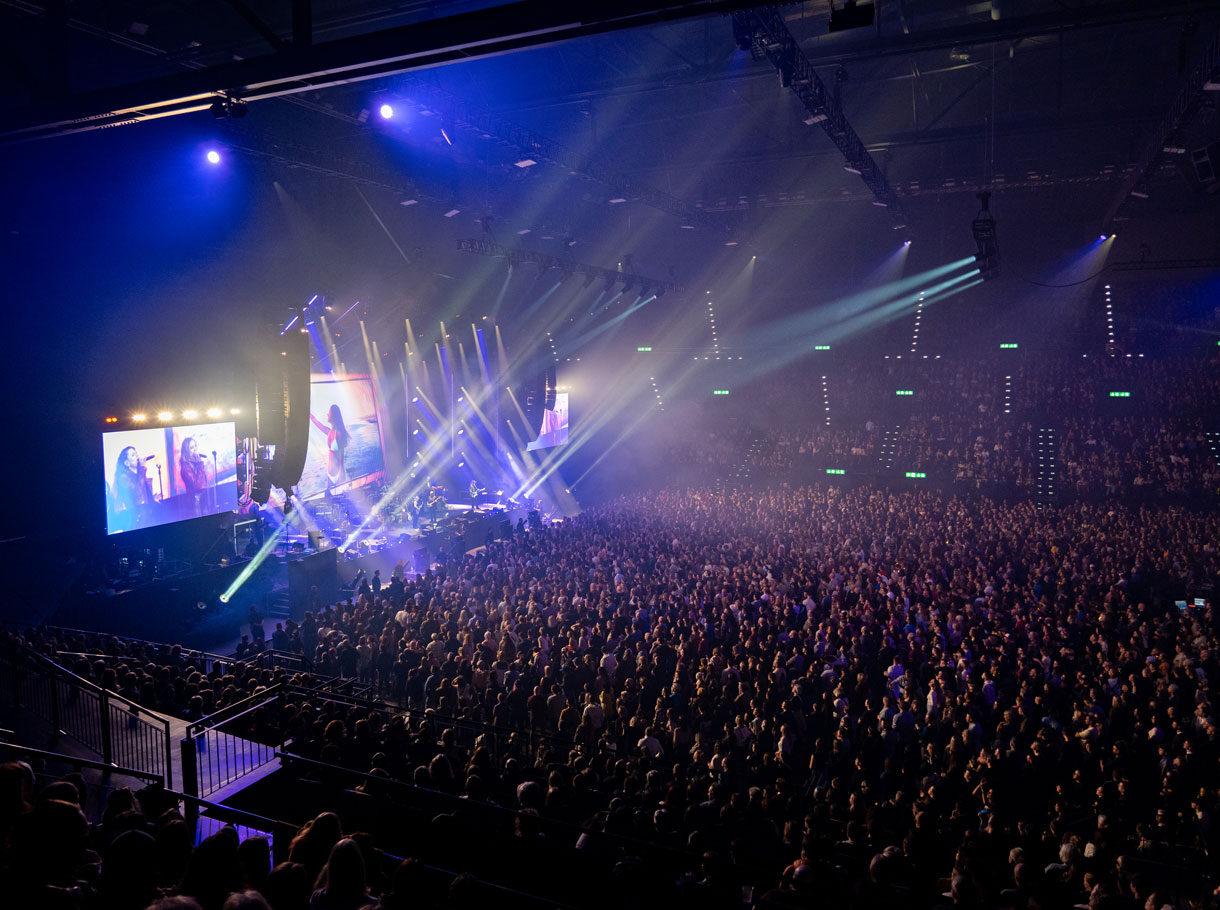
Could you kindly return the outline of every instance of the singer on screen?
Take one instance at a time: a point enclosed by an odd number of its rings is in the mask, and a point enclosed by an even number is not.
[[[133,446],[127,446],[120,452],[117,460],[112,488],[115,512],[122,529],[126,530],[136,527],[142,523],[145,507],[154,501],[154,497],[151,479],[147,472],[147,459],[141,459]]]
[[[179,469],[185,492],[191,499],[193,515],[200,515],[207,512],[205,497],[209,482],[206,460],[198,453],[196,439],[189,435],[181,442]]]
[[[327,481],[328,489],[342,482],[345,478],[344,461],[345,453],[350,437],[346,428],[340,408],[337,404],[331,404],[328,413],[329,427],[314,415],[310,414],[310,419],[317,428],[327,434],[328,463],[327,470]]]

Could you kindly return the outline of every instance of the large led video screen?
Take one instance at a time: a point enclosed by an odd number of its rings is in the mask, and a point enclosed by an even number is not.
[[[339,494],[383,478],[385,466],[374,385],[368,375],[314,374],[311,378],[310,432],[305,465],[298,488],[299,498],[308,499],[329,493]]]
[[[543,417],[538,438],[527,445],[527,450],[532,451],[562,445],[568,443],[568,392],[555,392],[555,408],[543,410]]]
[[[235,424],[230,422],[106,432],[102,434],[107,516],[108,535],[234,510],[237,506],[236,449]]]

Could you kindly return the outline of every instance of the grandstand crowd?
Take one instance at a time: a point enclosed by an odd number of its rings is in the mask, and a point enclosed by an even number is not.
[[[755,479],[790,480],[799,465],[815,469],[832,467],[871,477],[901,477],[904,471],[924,472],[956,490],[1012,491],[1024,495],[1051,478],[1059,498],[1100,500],[1122,496],[1185,502],[1200,496],[1216,498],[1220,489],[1220,355],[1154,358],[1103,355],[1070,359],[1010,353],[988,358],[898,358],[813,362],[795,373],[761,379],[740,390],[745,415],[730,421],[705,419],[726,405],[709,406],[693,426],[674,419],[668,454],[671,462],[722,474],[738,465],[750,469]]]
[[[97,825],[86,824],[76,786],[57,782],[36,793],[22,765],[4,766],[4,888],[32,906],[143,907],[164,892],[184,908],[258,907],[465,906],[497,899],[479,885],[495,881],[575,907],[702,903],[725,907],[1217,907],[1215,864],[1220,788],[1214,694],[1220,651],[1212,599],[1220,576],[1220,518],[1212,511],[1079,502],[1047,510],[972,497],[817,486],[756,491],[671,491],[625,498],[550,527],[519,534],[416,577],[400,573],[268,635],[319,676],[359,677],[379,700],[338,700],[297,688],[260,713],[248,732],[302,757],[301,794],[352,775],[334,791],[339,814],[319,817],[293,843],[288,865],[269,870],[266,847],[223,832],[191,850],[177,809],[126,797]],[[287,673],[249,663],[202,665],[185,654],[110,641],[113,659],[76,658],[76,671],[154,708],[192,718],[286,680]],[[31,631],[8,646],[79,652],[61,633]],[[465,873],[449,889],[408,885],[432,866]],[[394,878],[375,847],[414,859]]]

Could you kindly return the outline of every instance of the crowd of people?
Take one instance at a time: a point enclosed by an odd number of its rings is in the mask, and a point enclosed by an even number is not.
[[[765,908],[809,905],[947,907],[1216,907],[1214,864],[1220,794],[1214,772],[1220,754],[1211,685],[1220,669],[1220,642],[1211,598],[1220,579],[1220,519],[1213,513],[1080,503],[1049,510],[928,494],[806,487],[768,492],[687,492],[626,499],[494,545],[419,577],[401,576],[305,619],[316,632],[287,639],[315,669],[364,676],[389,702],[376,708],[299,694],[259,720],[273,737],[304,757],[477,806],[515,812],[510,836],[543,859],[604,834],[590,887],[571,903],[691,901]],[[21,879],[51,871],[20,862],[24,827],[85,829],[68,800],[24,796],[5,819],[7,875]],[[152,697],[178,703],[207,678],[213,705],[275,681],[274,671],[221,669],[152,687]],[[437,838],[428,861],[454,869],[480,845]],[[79,873],[80,852],[58,860],[56,885]],[[184,876],[156,882],[191,895]],[[538,835],[529,822],[570,825]],[[458,736],[458,720],[482,734]]]
[[[1118,496],[1181,501],[1220,493],[1220,426],[1213,421],[1220,408],[1220,360],[1217,356],[1156,358],[1134,356],[1048,357],[1015,354],[986,358],[849,359],[824,363],[814,370],[763,379],[736,390],[739,413],[730,421],[710,406],[692,423],[670,420],[669,463],[728,479],[738,467],[775,481],[802,479],[799,468],[836,468],[883,478],[918,470],[955,489],[996,490],[1002,486],[1024,494],[1052,480],[1060,498],[1100,499]]]

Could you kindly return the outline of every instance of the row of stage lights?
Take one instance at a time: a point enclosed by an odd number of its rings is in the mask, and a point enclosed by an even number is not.
[[[212,407],[202,411],[195,409],[187,409],[181,412],[169,411],[159,411],[152,415],[142,412],[136,412],[130,415],[130,422],[137,424],[142,424],[154,420],[161,423],[169,423],[177,419],[188,421],[195,421],[204,417],[214,420],[218,419],[225,415],[226,410],[218,407]],[[119,423],[120,418],[116,416],[107,416],[104,421],[108,425],[114,425]],[[228,416],[241,416],[241,408],[227,408]]]

